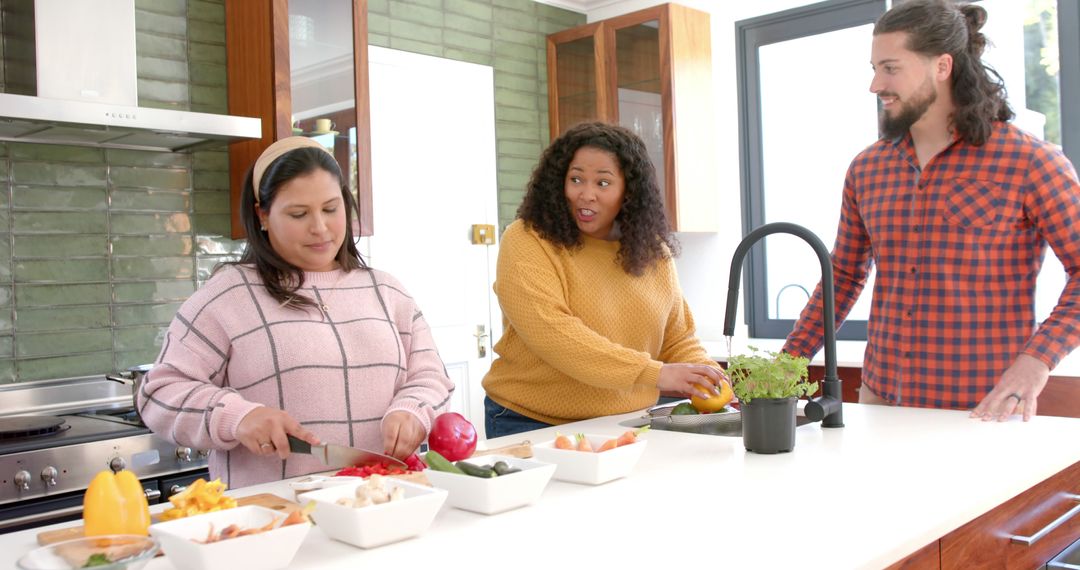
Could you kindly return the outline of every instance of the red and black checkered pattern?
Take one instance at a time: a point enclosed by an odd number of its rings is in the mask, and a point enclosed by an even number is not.
[[[923,407],[970,408],[978,403],[1020,353],[1030,354],[1052,368],[1080,342],[1080,190],[1075,169],[1057,148],[1002,122],[985,145],[976,147],[957,139],[921,170],[910,135],[900,139],[879,141],[856,156],[846,176],[838,235],[833,252],[836,287],[836,320],[841,324],[858,297],[871,267],[877,265],[862,378],[863,384],[893,403]],[[1068,271],[1069,282],[1051,316],[1037,327],[1034,315],[1035,284],[1048,243]],[[822,343],[820,283],[785,345],[784,351],[805,356],[816,354]]]

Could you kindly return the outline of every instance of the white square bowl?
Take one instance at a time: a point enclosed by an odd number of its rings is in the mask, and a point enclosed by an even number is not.
[[[362,548],[371,548],[417,536],[428,528],[448,496],[446,491],[387,477],[383,479],[387,491],[402,487],[406,497],[402,500],[356,508],[336,504],[337,499],[354,497],[357,487],[366,483],[362,480],[354,483],[334,486],[301,494],[298,498],[302,505],[314,500],[316,506],[311,516],[321,530],[332,538]]]
[[[522,471],[491,478],[484,478],[426,469],[424,472],[434,487],[447,490],[449,494],[447,501],[453,507],[483,514],[495,514],[533,503],[539,498],[555,470],[555,465],[534,460],[498,455],[489,455],[472,458],[465,461],[480,466],[490,466],[500,460]]]
[[[244,529],[261,527],[275,519],[284,519],[285,515],[275,510],[253,505],[249,505],[153,524],[149,527],[150,535],[159,540],[165,554],[175,567],[187,570],[233,570],[237,568],[257,568],[269,570],[288,567],[311,527],[310,522],[280,527],[264,532],[203,544],[194,540],[205,540],[212,524],[214,532],[219,532],[228,525],[235,524]]]
[[[554,439],[532,446],[536,459],[557,465],[554,478],[563,481],[594,485],[605,483],[629,475],[639,460],[648,442],[640,438],[633,443],[601,452],[593,452],[559,449],[554,446]],[[603,443],[618,436],[609,436],[585,434],[594,449],[598,449]]]

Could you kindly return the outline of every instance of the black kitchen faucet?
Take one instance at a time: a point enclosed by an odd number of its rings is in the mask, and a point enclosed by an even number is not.
[[[777,222],[763,225],[750,232],[738,245],[731,262],[727,300],[723,331],[724,336],[733,337],[741,269],[746,254],[753,245],[766,236],[775,233],[785,233],[801,238],[813,248],[821,265],[824,330],[825,371],[822,390],[824,395],[809,401],[805,407],[804,413],[809,421],[822,421],[822,427],[843,427],[842,410],[842,387],[837,371],[835,328],[835,303],[833,270],[829,253],[825,246],[817,236],[805,227],[785,222]]]

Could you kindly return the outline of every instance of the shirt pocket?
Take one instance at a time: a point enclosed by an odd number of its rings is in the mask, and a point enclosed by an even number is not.
[[[1007,203],[1007,190],[991,181],[965,179],[953,181],[951,192],[947,195],[944,206],[944,219],[951,225],[961,228],[986,229],[1005,229],[1010,223],[1005,207]]]

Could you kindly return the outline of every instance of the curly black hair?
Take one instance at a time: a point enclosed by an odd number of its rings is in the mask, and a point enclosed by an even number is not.
[[[551,143],[542,154],[528,184],[526,195],[517,212],[517,217],[548,241],[569,249],[581,248],[583,241],[565,194],[565,182],[570,163],[577,151],[584,146],[611,152],[617,159],[625,181],[624,199],[616,218],[620,232],[617,259],[625,273],[639,275],[656,262],[678,255],[679,245],[668,224],[654,166],[650,160],[644,142],[633,132],[620,126],[599,122],[574,125]]]

